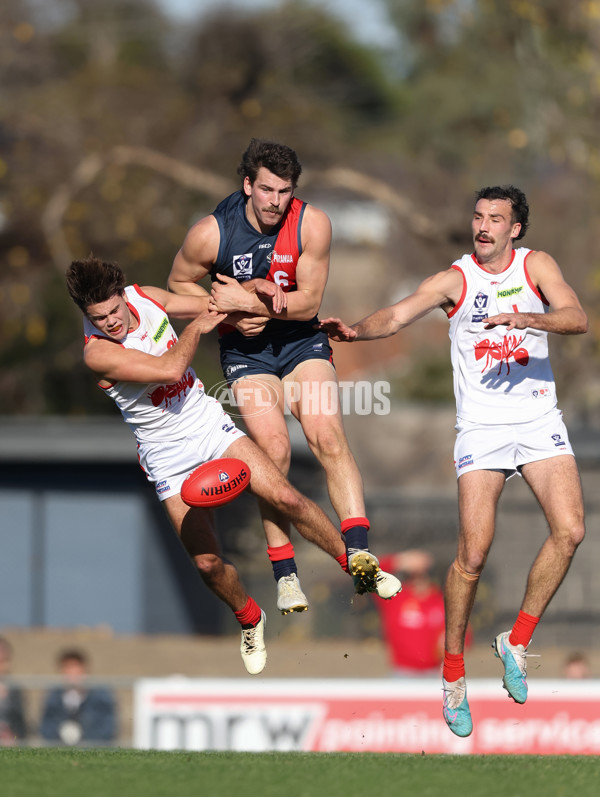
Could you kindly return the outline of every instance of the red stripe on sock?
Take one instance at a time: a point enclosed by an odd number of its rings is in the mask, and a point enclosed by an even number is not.
[[[511,645],[516,645],[521,644],[526,648],[529,644],[540,618],[532,616],[520,610],[517,618],[509,636],[508,640]]]
[[[443,675],[444,679],[449,682],[453,682],[457,680],[461,677],[465,676],[464,653],[456,654],[451,654],[444,650]]]
[[[355,517],[346,519],[341,522],[341,530],[343,534],[350,528],[358,526],[365,527],[368,529],[370,528],[369,520],[365,517]]]
[[[281,561],[287,559],[294,559],[294,548],[292,543],[289,542],[282,546],[274,547],[268,546],[267,551],[269,558],[272,562]]]
[[[244,607],[240,610],[234,612],[236,618],[241,625],[255,625],[261,620],[261,609],[251,596],[249,597]]]
[[[345,553],[341,555],[334,558],[337,560],[341,567],[347,574],[349,572],[347,554]]]

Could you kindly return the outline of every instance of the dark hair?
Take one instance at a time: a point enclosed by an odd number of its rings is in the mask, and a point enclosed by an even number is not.
[[[479,190],[476,194],[476,204],[480,199],[495,200],[505,200],[511,203],[512,211],[512,217],[513,223],[520,223],[521,227],[520,231],[514,240],[521,240],[525,235],[529,225],[529,207],[526,196],[521,190],[511,184],[506,186],[500,186],[486,187]]]
[[[58,657],[58,664],[61,665],[68,661],[76,661],[85,668],[88,664],[88,658],[81,650],[77,649],[68,649],[61,652]]]
[[[72,299],[84,313],[90,305],[106,301],[116,294],[122,295],[126,284],[126,277],[120,266],[116,263],[103,261],[91,255],[83,260],[76,260],[72,262],[66,273],[67,289]]]
[[[256,179],[259,168],[262,166],[282,179],[291,180],[294,189],[302,171],[302,167],[294,150],[285,145],[270,141],[253,138],[243,156],[237,172],[243,183],[245,176],[249,178],[252,185]]]

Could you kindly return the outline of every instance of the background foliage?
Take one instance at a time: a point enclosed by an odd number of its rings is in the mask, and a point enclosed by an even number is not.
[[[533,223],[525,244],[553,253],[584,302],[592,320],[591,335],[559,342],[556,362],[561,394],[589,414],[597,404],[598,320],[595,310],[600,286],[600,254],[596,225],[600,202],[600,2],[554,0],[383,0],[400,42],[394,49],[359,44],[351,30],[313,3],[290,0],[266,11],[220,5],[191,23],[176,22],[150,0],[4,0],[0,20],[0,413],[5,414],[77,414],[113,411],[81,366],[81,322],[65,291],[63,275],[70,258],[93,253],[122,263],[131,282],[162,285],[189,225],[235,187],[237,163],[251,136],[275,138],[296,148],[306,169],[299,194],[315,201],[328,193],[341,203],[362,195],[391,202],[396,214],[390,238],[360,250],[361,294],[372,297],[371,310],[470,249],[469,220],[473,193],[480,185],[514,182],[528,192]],[[434,385],[445,355],[420,349],[398,390],[413,398],[447,399]],[[220,379],[215,345],[199,352],[197,366],[206,382]],[[355,321],[358,296],[339,288],[339,315]],[[319,180],[342,169],[353,169],[354,181]],[[331,291],[349,281],[349,273],[331,273]],[[375,279],[370,263],[385,262],[386,278]]]

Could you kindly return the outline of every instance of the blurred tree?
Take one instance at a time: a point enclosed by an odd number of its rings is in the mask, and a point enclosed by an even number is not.
[[[348,29],[313,3],[289,0],[265,12],[220,7],[212,15],[184,25],[170,19],[148,0],[4,0],[0,26],[0,300],[0,391],[3,413],[80,413],[112,411],[81,366],[80,319],[66,296],[62,277],[69,256],[94,253],[123,263],[131,282],[163,285],[173,257],[192,221],[213,209],[218,195],[234,189],[238,158],[252,135],[282,140],[297,149],[305,166],[302,185],[322,185],[336,200],[361,195],[388,205],[396,221],[388,242],[389,276],[370,287],[375,299],[390,297],[405,278],[413,280],[444,266],[470,246],[468,222],[472,192],[482,183],[514,181],[528,191],[534,220],[527,244],[552,252],[592,307],[600,289],[600,256],[593,225],[599,209],[600,146],[596,136],[600,93],[599,2],[565,4],[558,1],[384,0],[403,43],[394,54],[357,45]],[[598,356],[592,336],[560,346],[566,384],[573,395],[582,390],[583,356]],[[199,351],[196,367],[207,382],[220,379],[216,345]],[[426,386],[433,369],[416,369],[410,377],[410,396],[442,395]]]
[[[81,366],[80,320],[65,295],[61,277],[68,262],[52,262],[52,233],[60,237],[63,255],[81,256],[91,251],[122,262],[132,282],[163,285],[173,257],[193,219],[216,206],[215,188],[201,192],[182,175],[185,165],[207,164],[223,173],[221,196],[234,189],[237,161],[251,135],[269,135],[294,142],[307,135],[315,144],[301,150],[327,161],[358,117],[393,114],[394,92],[388,87],[374,56],[359,47],[321,12],[292,2],[273,13],[218,12],[203,23],[179,28],[164,16],[150,0],[56,0],[52,3],[7,0],[0,30],[3,44],[0,71],[5,99],[0,112],[0,256],[6,266],[0,285],[7,309],[1,320],[0,383],[4,412],[110,412]],[[220,379],[216,346],[198,354],[199,371],[208,382]]]

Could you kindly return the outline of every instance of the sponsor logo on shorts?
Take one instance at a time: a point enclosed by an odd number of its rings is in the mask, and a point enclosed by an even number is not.
[[[236,429],[235,424],[231,423],[225,423],[227,424],[223,424],[221,428],[224,432],[228,433]]]
[[[468,454],[459,458],[458,463],[458,468],[459,470],[465,467],[473,465],[474,463],[472,454]]]
[[[245,253],[247,254],[234,255],[233,260],[233,274],[235,278],[250,279],[252,275],[252,253]]]
[[[541,389],[532,390],[532,396],[534,399],[537,398],[541,398],[546,397],[550,395],[550,389],[548,388],[539,388]]]
[[[231,365],[226,367],[225,372],[225,376],[228,378],[241,369],[248,368],[248,364],[237,364]]]
[[[561,447],[565,448],[566,447],[566,443],[562,440],[562,436],[560,434],[556,433],[551,436],[553,440],[556,447]]]
[[[507,289],[501,289],[497,291],[497,298],[507,298],[515,296],[521,294],[523,290],[523,286],[520,286]]]
[[[156,483],[156,491],[158,494],[162,494],[166,492],[170,491],[171,488],[167,480],[163,480]]]
[[[323,347],[323,343],[317,343],[312,346],[312,350],[315,351],[321,351]]]

